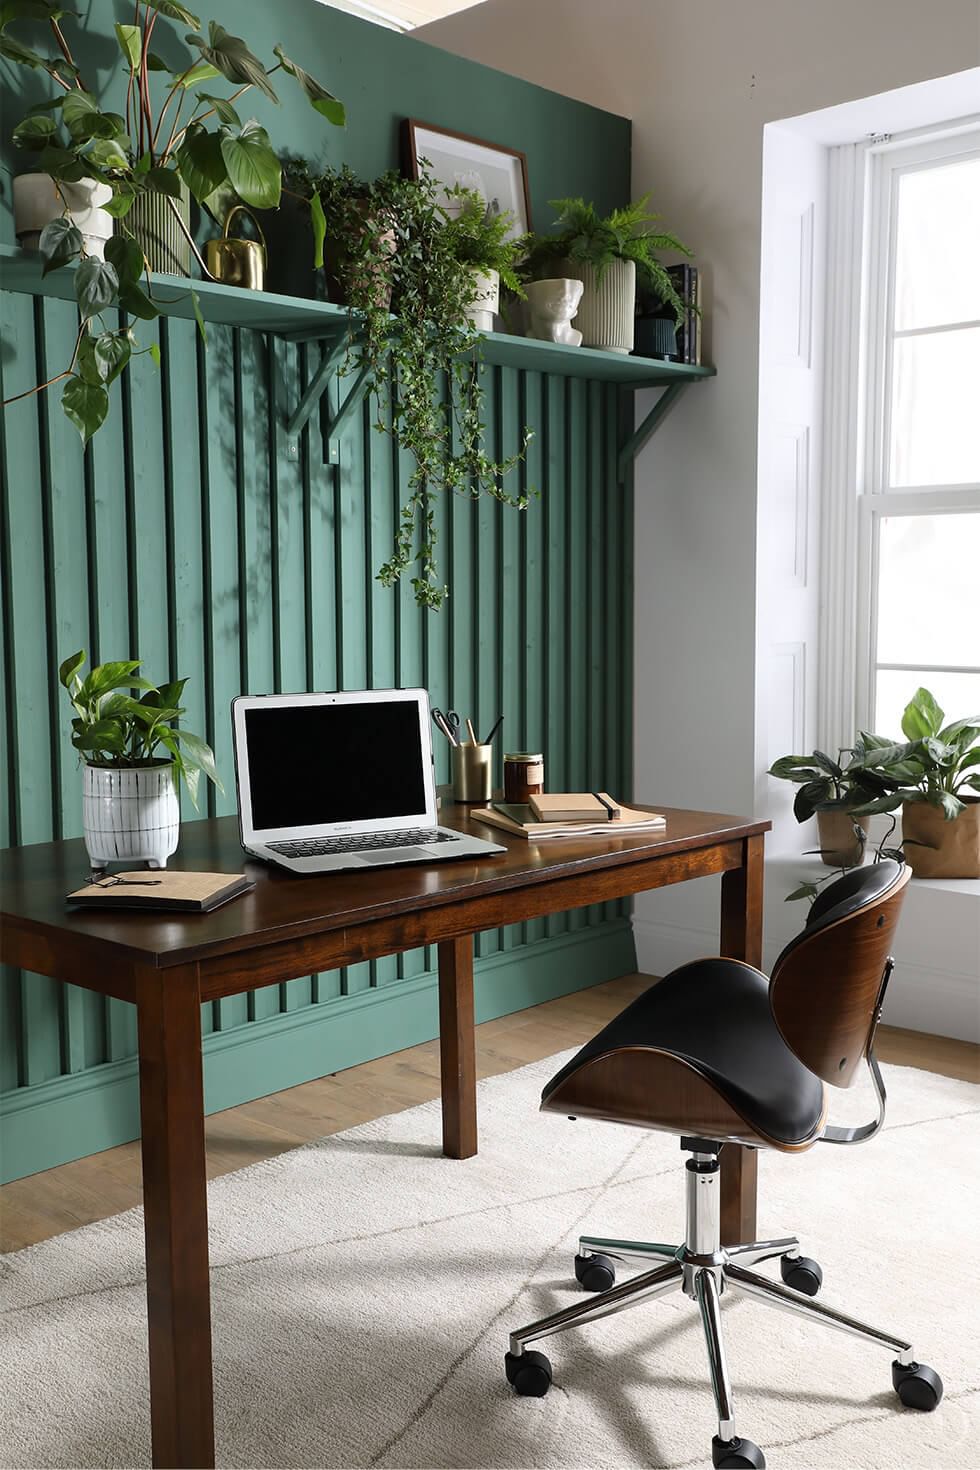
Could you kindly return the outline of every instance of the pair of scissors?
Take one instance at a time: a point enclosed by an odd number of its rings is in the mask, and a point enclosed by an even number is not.
[[[460,715],[456,711],[452,710],[445,713],[436,707],[432,707],[431,713],[433,721],[454,746],[459,745],[458,734],[461,724]]]

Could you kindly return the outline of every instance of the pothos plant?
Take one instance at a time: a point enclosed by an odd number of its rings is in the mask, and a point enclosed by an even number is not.
[[[254,119],[243,120],[233,104],[252,87],[278,103],[270,77],[281,70],[296,80],[313,108],[332,124],[344,124],[343,104],[275,45],[275,63],[267,68],[243,40],[212,20],[204,36],[199,18],[177,0],[135,0],[132,23],[114,25],[127,76],[124,115],[104,108],[85,82],[60,22],[68,12],[57,0],[5,0],[0,7],[0,56],[27,68],[46,72],[59,90],[55,96],[32,106],[12,131],[13,144],[30,154],[36,170],[51,175],[56,187],[88,178],[109,185],[113,195],[104,207],[117,221],[115,237],[106,244],[104,261],[88,255],[66,201],[63,215],[49,223],[39,238],[44,275],[80,257],[73,284],[82,320],[68,367],[18,399],[64,380],[62,407],[85,441],[102,425],[109,408],[107,388],[127,364],[137,344],[131,329],[106,327],[101,314],[118,306],[137,319],[152,320],[158,316],[143,250],[126,221],[136,199],[145,194],[161,195],[205,270],[177,204],[185,186],[203,206],[232,191],[254,207],[277,207],[281,190],[281,166],[265,129]],[[190,29],[183,39],[191,49],[186,66],[174,73],[151,46],[160,18]],[[49,56],[19,40],[9,29],[18,22],[44,22],[58,54]],[[201,88],[221,77],[236,86],[228,98]],[[192,293],[199,328],[206,338],[196,294]]]
[[[317,266],[327,262],[331,275],[340,282],[348,309],[348,348],[346,370],[363,367],[378,404],[375,428],[390,433],[415,460],[391,555],[376,574],[383,585],[392,586],[415,563],[411,584],[419,606],[440,609],[449,591],[439,578],[436,557],[436,496],[452,494],[474,499],[485,493],[509,507],[525,510],[529,495],[505,490],[502,479],[521,459],[531,434],[526,428],[517,452],[498,462],[484,451],[481,335],[466,318],[466,309],[476,298],[477,282],[471,265],[459,256],[459,234],[440,199],[441,187],[425,175],[415,182],[390,171],[371,183],[358,179],[349,168],[315,174],[297,161],[287,185],[311,200]]]
[[[181,678],[158,687],[138,675],[140,660],[113,661],[94,666],[83,679],[80,672],[87,658],[83,649],[63,661],[58,675],[75,712],[72,722],[72,745],[87,764],[124,768],[139,768],[164,762],[173,764],[175,782],[181,777],[196,808],[201,772],[223,791],[211,748],[202,738],[174,725],[184,711],[179,703],[187,680]],[[137,699],[131,691],[143,691]]]

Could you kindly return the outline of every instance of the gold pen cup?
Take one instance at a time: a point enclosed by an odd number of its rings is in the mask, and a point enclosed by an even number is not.
[[[492,769],[493,745],[462,743],[452,749],[452,789],[454,798],[457,802],[487,804],[492,795]]]

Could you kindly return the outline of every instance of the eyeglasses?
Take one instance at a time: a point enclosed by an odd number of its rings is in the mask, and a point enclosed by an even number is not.
[[[93,872],[88,875],[88,885],[100,888],[109,888],[117,886],[157,886],[164,880],[156,879],[147,879],[139,880],[127,878],[117,875],[110,875],[98,872]]]

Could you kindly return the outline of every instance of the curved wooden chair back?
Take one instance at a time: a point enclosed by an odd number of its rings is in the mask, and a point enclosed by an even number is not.
[[[824,891],[815,902],[806,927],[781,953],[771,973],[769,997],[773,1015],[784,1039],[800,1060],[826,1083],[849,1088],[872,1043],[886,978],[886,966],[911,870],[889,859],[851,872]]]

